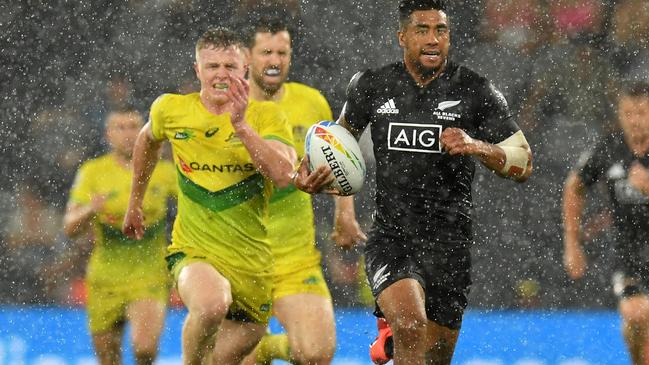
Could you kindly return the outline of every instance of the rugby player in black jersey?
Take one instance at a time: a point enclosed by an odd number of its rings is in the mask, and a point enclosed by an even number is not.
[[[459,332],[470,286],[470,247],[473,241],[470,212],[472,204],[471,186],[477,160],[500,176],[524,182],[532,172],[532,156],[528,143],[513,119],[506,101],[487,79],[448,58],[451,26],[443,0],[400,0],[398,41],[403,50],[403,61],[357,73],[350,82],[346,103],[338,122],[358,137],[370,123],[377,166],[376,216],[365,250],[367,276],[376,300],[379,319],[379,336],[370,351],[374,363],[386,363],[392,356],[395,364],[450,364]]]
[[[564,233],[564,265],[571,279],[582,278],[586,269],[586,259],[581,243],[581,217],[585,201],[585,190],[599,181],[606,183],[617,233],[616,244],[615,273],[613,277],[613,289],[619,300],[619,309],[623,323],[623,333],[634,364],[643,365],[649,363],[649,290],[649,206],[649,83],[642,81],[625,84],[618,97],[617,112],[620,131],[602,137],[593,150],[581,158],[575,170],[570,173],[565,183],[563,201]]]

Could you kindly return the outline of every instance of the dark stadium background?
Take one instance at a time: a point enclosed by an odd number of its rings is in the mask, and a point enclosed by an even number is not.
[[[397,60],[402,56],[396,40],[396,1],[289,1],[123,0],[53,1],[11,0],[0,2],[0,249],[0,302],[8,308],[83,308],[83,270],[90,246],[87,239],[70,241],[61,234],[61,219],[70,185],[80,163],[105,151],[102,119],[110,108],[125,102],[134,105],[143,112],[160,93],[193,91],[197,88],[192,69],[194,41],[210,25],[240,26],[256,14],[273,12],[294,24],[294,56],[290,79],[318,87],[328,99],[336,116],[340,112],[347,82],[356,71]],[[562,235],[560,206],[563,180],[580,155],[597,137],[615,130],[612,84],[627,78],[649,78],[646,43],[649,39],[649,12],[643,1],[539,0],[451,0],[452,56],[488,76],[508,99],[535,153],[535,173],[525,185],[497,179],[485,169],[478,168],[474,188],[474,214],[476,243],[473,249],[473,284],[468,307],[476,311],[525,310],[560,312],[578,310],[613,312],[616,302],[610,287],[611,266],[610,252],[615,236],[606,207],[606,196],[599,187],[590,192],[586,223],[589,270],[583,281],[571,281],[561,267]],[[333,204],[327,196],[316,197],[318,243],[324,254],[323,262],[337,308],[368,308],[369,303],[359,272],[360,249],[341,251],[329,239]],[[372,216],[372,179],[369,173],[366,189],[357,196],[357,210],[365,230]],[[362,139],[365,151],[370,151],[367,139]]]

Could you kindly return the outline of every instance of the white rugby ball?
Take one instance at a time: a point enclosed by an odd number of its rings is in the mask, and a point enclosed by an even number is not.
[[[316,168],[322,165],[328,165],[332,170],[335,180],[330,187],[335,189],[342,195],[350,195],[359,191],[363,186],[366,170],[366,166],[358,144],[355,138],[348,130],[332,121],[321,121],[311,126],[306,135],[305,146],[305,154],[309,160],[309,169],[312,171]]]

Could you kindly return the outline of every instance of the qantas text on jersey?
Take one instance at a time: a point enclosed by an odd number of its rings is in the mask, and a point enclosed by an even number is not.
[[[390,123],[388,130],[388,149],[393,150],[426,153],[441,153],[440,137],[442,130],[442,126],[434,124],[421,124],[399,123]]]

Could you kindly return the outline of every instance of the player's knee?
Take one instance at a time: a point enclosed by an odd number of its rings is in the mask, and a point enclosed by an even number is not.
[[[414,316],[399,318],[390,325],[395,336],[395,341],[408,341],[405,343],[419,343],[425,341],[427,329],[427,319],[425,315],[421,316],[414,315]]]
[[[334,351],[333,346],[298,346],[296,347],[291,347],[291,358],[294,363],[301,365],[329,365],[333,359]]]
[[[149,333],[139,336],[133,337],[132,344],[134,352],[137,358],[141,356],[143,357],[150,356],[153,358],[157,354],[158,348],[158,342],[157,337]]]
[[[432,348],[427,351],[426,354],[427,364],[436,365],[450,365],[453,355],[454,350],[454,346],[445,339],[441,338],[434,343]]]
[[[152,346],[148,344],[145,344],[140,347],[134,343],[134,350],[133,348],[134,355],[136,359],[137,364],[140,365],[153,364],[154,361],[157,355],[157,346],[155,345]]]
[[[203,326],[211,328],[219,326],[221,322],[225,319],[233,299],[224,297],[216,300],[209,301],[196,306],[192,309],[190,314],[203,324]]]

